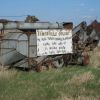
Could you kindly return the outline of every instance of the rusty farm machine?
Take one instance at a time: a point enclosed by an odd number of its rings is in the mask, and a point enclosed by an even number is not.
[[[8,67],[8,68],[12,67],[27,68],[39,71],[43,69],[48,69],[51,67],[58,68],[64,66],[62,65],[74,64],[78,64],[85,65],[89,64],[89,56],[88,51],[91,50],[96,47],[99,43],[100,38],[99,37],[99,23],[96,21],[95,21],[89,25],[85,22],[84,21],[80,23],[80,24],[73,28],[73,23],[71,22],[64,22],[60,23],[56,22],[56,23],[45,22],[41,22],[34,16],[28,16],[25,21],[16,21],[0,20],[0,65],[4,67]]]

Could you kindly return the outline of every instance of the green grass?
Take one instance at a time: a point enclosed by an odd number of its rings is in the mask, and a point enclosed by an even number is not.
[[[25,72],[12,70],[1,72],[0,77],[0,100],[100,100],[100,69],[87,66],[89,67],[72,66],[74,67],[68,66],[70,67],[66,67],[59,69],[52,69],[48,71],[44,71],[39,73],[33,72]],[[78,83],[79,81],[79,85]]]

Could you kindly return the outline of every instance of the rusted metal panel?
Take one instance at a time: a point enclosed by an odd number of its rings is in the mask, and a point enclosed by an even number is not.
[[[37,57],[37,46],[31,45],[29,48],[29,57]]]
[[[82,30],[82,31],[86,31],[85,30],[87,27],[86,21],[85,23],[84,21],[82,22],[78,25],[73,28],[73,37],[74,35],[75,34]]]
[[[29,53],[30,51],[29,56],[30,57],[37,57],[37,38],[36,34],[32,34],[30,35],[29,46]]]
[[[37,44],[37,39],[36,32],[35,34],[31,34],[30,37],[30,44],[28,45],[32,45],[36,46]]]
[[[17,24],[13,22],[9,22],[3,25],[3,29],[17,29]]]
[[[51,29],[54,28],[52,29],[57,28],[62,28],[63,27],[62,24],[52,23],[54,24],[47,22],[39,22],[35,23],[19,23],[19,27],[18,25],[19,29],[49,29],[49,28]]]
[[[0,24],[0,30],[4,29],[3,28],[3,24],[1,22]]]
[[[28,38],[26,34],[22,34],[18,37],[18,41],[16,47],[16,51],[27,57],[28,57]]]
[[[32,29],[30,30],[37,29],[59,29],[63,28],[63,23],[57,23],[43,22],[30,23],[20,22],[10,22],[3,24],[4,23],[0,23],[0,30],[5,29],[5,30],[10,29],[14,29],[25,30],[29,29],[27,30]]]
[[[16,49],[19,36],[23,34],[21,33],[8,33],[2,40],[0,44],[0,63],[3,65],[7,65],[17,62],[19,60],[23,59],[25,56],[19,53]]]
[[[63,24],[63,25],[65,29],[73,29],[73,23],[71,22],[67,22]]]
[[[15,67],[28,68],[29,68],[29,66],[28,59],[23,59],[13,65]]]
[[[17,44],[16,48],[17,52],[18,52],[27,57],[28,57],[28,41],[21,41],[21,40],[17,42]]]
[[[2,54],[4,53],[2,53],[0,56],[0,63],[3,65],[11,65],[12,63],[16,63],[15,62],[20,60],[24,58],[25,57],[17,52],[15,51],[17,50],[10,50],[8,53],[8,49],[7,51],[3,51],[7,53]]]

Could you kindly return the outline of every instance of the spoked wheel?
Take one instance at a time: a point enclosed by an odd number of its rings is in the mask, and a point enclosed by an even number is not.
[[[37,65],[34,70],[38,72],[45,71],[43,70],[48,70],[52,68],[61,68],[64,64],[63,58],[59,58],[61,59],[52,60],[54,59],[50,59],[40,62],[42,63],[37,64]]]

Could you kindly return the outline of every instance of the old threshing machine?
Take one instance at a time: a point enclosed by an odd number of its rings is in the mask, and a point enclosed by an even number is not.
[[[50,67],[62,67],[64,64],[63,56],[64,54],[73,53],[72,38],[72,27],[73,27],[72,23],[56,23],[44,22],[40,22],[32,21],[30,22],[28,18],[27,18],[25,22],[21,22],[5,21],[1,23],[0,24],[1,35],[0,42],[0,64],[3,66],[17,67],[26,68],[31,68],[36,70],[40,70],[44,65],[47,70]]]
[[[91,35],[87,35],[87,27],[86,22],[83,22],[81,23],[73,29],[73,23],[60,23],[56,22],[56,23],[45,22],[41,22],[35,17],[28,16],[25,21],[21,22],[17,21],[1,21],[0,26],[1,33],[0,38],[0,62],[1,66],[16,67],[33,69],[37,71],[39,71],[42,69],[47,69],[51,67],[57,68],[62,67],[65,63],[65,65],[70,64],[85,64],[85,65],[89,63],[89,57],[86,48],[87,42],[85,41],[89,40],[89,36]]]

